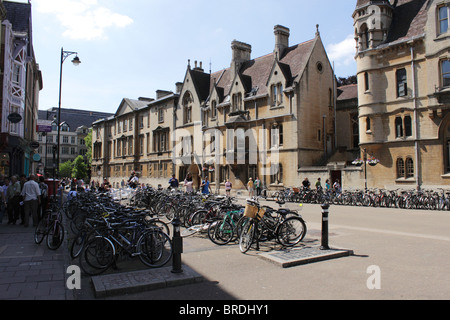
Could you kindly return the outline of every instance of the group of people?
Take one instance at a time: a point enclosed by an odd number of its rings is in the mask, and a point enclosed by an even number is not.
[[[33,226],[36,226],[44,213],[48,203],[48,186],[44,181],[44,176],[31,174],[29,177],[22,175],[15,175],[8,177],[0,174],[0,188],[1,194],[0,217],[0,223],[3,223],[4,214],[7,212],[8,222],[6,223],[16,225],[20,218],[20,224],[28,227],[30,223],[30,216],[32,219]]]
[[[335,192],[340,193],[341,191],[341,187],[339,181],[340,180],[336,180],[331,187],[329,179],[326,179],[325,184],[325,191],[329,191],[334,190]],[[311,184],[307,177],[302,181],[302,187],[305,189],[310,189],[311,185]],[[323,190],[323,188],[321,182],[321,178],[319,177],[316,182],[315,185],[316,190]]]

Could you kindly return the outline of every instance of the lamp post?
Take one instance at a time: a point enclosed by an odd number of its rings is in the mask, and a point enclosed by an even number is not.
[[[78,52],[64,51],[62,47],[61,49],[60,70],[59,96],[58,110],[57,127],[58,132],[57,133],[57,174],[59,178],[60,171],[59,173],[60,157],[60,142],[61,120],[61,102],[62,80],[62,76],[63,64],[67,57],[72,56],[70,55],[75,55],[75,57],[72,61],[72,63],[76,66],[78,66],[81,62],[79,58],[78,57]]]

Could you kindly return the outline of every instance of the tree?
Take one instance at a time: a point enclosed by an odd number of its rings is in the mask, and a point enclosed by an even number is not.
[[[72,175],[73,164],[72,161],[68,160],[70,161],[65,162],[61,164],[60,163],[59,171],[59,175],[61,178],[66,177],[71,177]]]
[[[87,167],[84,161],[84,160],[83,156],[79,155],[73,162],[72,175],[71,173],[72,178],[81,179],[86,179],[87,175]]]

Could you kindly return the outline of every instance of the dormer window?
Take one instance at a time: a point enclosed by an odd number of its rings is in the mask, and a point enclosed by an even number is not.
[[[273,106],[277,106],[283,103],[283,87],[282,83],[277,83],[279,84],[273,84],[271,87],[271,105]]]
[[[63,123],[61,127],[61,131],[65,132],[69,132],[70,129],[67,123]]]
[[[233,111],[237,111],[242,110],[242,93],[239,92],[232,95],[232,109]]]

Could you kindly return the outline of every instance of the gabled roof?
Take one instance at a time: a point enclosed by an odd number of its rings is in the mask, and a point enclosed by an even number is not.
[[[268,90],[267,83],[273,68],[275,59],[275,54],[271,53],[266,55],[243,63],[239,71],[241,80],[249,93],[253,88],[258,88],[257,93],[258,96],[268,94]],[[303,73],[315,44],[318,38],[317,38],[289,47],[284,52],[280,60],[277,62],[288,81],[287,87],[292,85],[294,81],[299,79]],[[229,93],[233,83],[234,77],[231,73],[231,68],[227,68],[210,74],[209,92],[211,93],[215,85],[221,100],[226,97]]]

